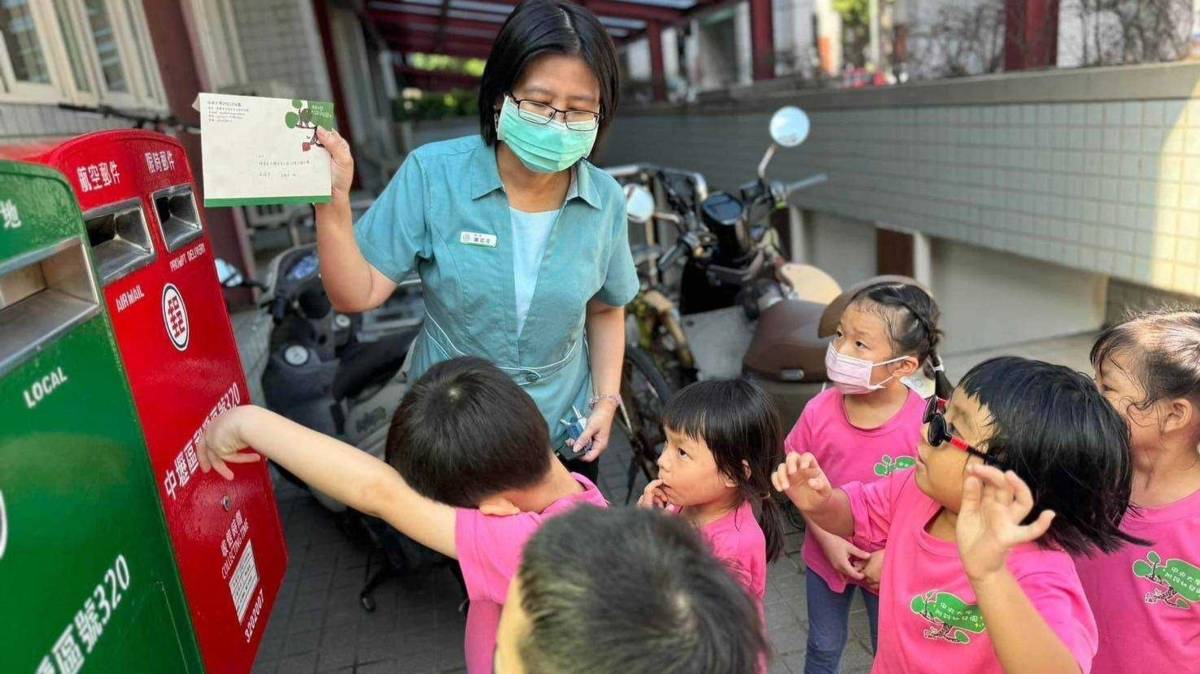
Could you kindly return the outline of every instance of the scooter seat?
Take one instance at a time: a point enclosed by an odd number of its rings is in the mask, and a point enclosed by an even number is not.
[[[338,368],[331,386],[331,393],[334,399],[339,401],[359,394],[371,386],[383,384],[395,376],[402,367],[409,348],[419,331],[419,327],[390,335],[375,342],[357,342],[347,347],[341,354]]]
[[[774,381],[791,382],[823,382],[826,378],[824,361],[828,342],[817,334],[825,304],[793,300],[778,301],[761,313],[749,347],[743,359],[743,372]]]

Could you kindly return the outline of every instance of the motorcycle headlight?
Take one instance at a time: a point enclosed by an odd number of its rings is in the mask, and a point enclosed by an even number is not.
[[[283,359],[289,365],[298,367],[303,365],[309,360],[309,353],[307,349],[300,345],[290,345],[283,351]]]

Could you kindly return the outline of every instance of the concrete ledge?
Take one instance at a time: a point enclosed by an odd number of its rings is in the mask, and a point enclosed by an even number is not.
[[[802,80],[781,79],[704,94],[703,100],[693,103],[660,104],[621,108],[621,116],[677,114],[731,114],[768,112],[784,105],[798,105],[807,110],[830,110],[886,107],[1043,103],[1048,102],[1095,102],[1104,101],[1182,99],[1195,97],[1200,90],[1200,63],[1171,63],[1130,66],[1051,70],[1022,73],[1012,73],[912,83],[887,87],[835,90],[802,88]]]

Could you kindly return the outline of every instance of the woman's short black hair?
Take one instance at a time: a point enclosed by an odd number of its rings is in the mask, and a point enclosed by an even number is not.
[[[529,621],[529,631],[519,639],[518,652],[528,674],[587,672],[591,674],[657,674],[663,672],[722,674],[754,672],[769,650],[753,599],[714,556],[695,528],[682,518],[640,508],[602,509],[584,504],[546,522],[526,545],[519,573],[520,601]]]
[[[1120,524],[1130,504],[1132,471],[1129,429],[1121,416],[1111,407],[1088,376],[1062,366],[1010,356],[990,359],[971,368],[959,383],[959,389],[987,407],[991,415],[990,438],[986,443],[988,455],[997,459],[998,467],[1013,471],[1029,485],[1035,504],[1025,523],[1032,522],[1042,510],[1051,509],[1057,514],[1041,543],[1075,555],[1114,551],[1123,544],[1138,541],[1119,530]]]
[[[538,57],[549,54],[577,56],[585,61],[599,82],[601,115],[598,135],[601,139],[618,106],[619,92],[619,70],[615,47],[609,35],[595,15],[582,6],[566,0],[525,0],[516,6],[502,26],[494,43],[481,79],[479,97],[480,131],[487,145],[494,145],[496,140],[495,109],[497,102],[517,84],[529,64]]]
[[[480,358],[463,357],[435,364],[416,382],[395,411],[387,441],[387,460],[413,489],[425,497],[457,507],[476,508],[484,497],[537,484],[549,471],[552,459],[547,424],[531,397],[494,365]]]

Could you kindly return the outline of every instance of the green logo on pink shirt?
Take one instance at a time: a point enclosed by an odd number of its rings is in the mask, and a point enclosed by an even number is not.
[[[1145,603],[1150,604],[1162,603],[1172,607],[1185,610],[1190,608],[1192,604],[1200,600],[1200,569],[1185,561],[1177,559],[1168,559],[1165,564],[1156,551],[1150,551],[1145,559],[1134,562],[1132,569],[1135,576],[1147,579],[1156,586],[1155,590],[1145,595]]]
[[[970,644],[969,633],[979,634],[984,632],[986,627],[981,613],[977,605],[968,605],[954,594],[940,591],[930,591],[913,598],[910,604],[911,610],[928,621],[931,626],[924,631],[923,635],[926,639],[945,641],[957,644]]]
[[[881,457],[881,461],[874,466],[874,473],[879,477],[886,477],[897,471],[906,469],[915,466],[915,458],[908,456],[899,456],[894,459],[889,455],[885,455]]]

